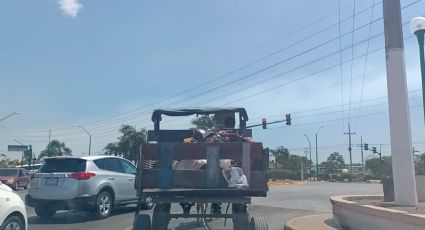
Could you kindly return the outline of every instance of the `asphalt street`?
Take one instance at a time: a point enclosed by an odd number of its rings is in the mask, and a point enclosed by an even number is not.
[[[329,197],[333,195],[362,194],[382,194],[382,185],[376,184],[342,183],[313,182],[308,184],[282,186],[272,187],[266,198],[253,198],[252,203],[249,208],[251,214],[265,217],[271,230],[282,230],[286,221],[299,216],[331,212],[331,206],[329,202]],[[28,207],[29,230],[80,230],[84,229],[91,230],[130,230],[133,220],[135,207],[125,207],[114,211],[111,217],[103,220],[97,220],[92,217],[90,213],[82,212],[61,212],[56,215],[53,220],[47,222],[40,219],[36,216],[32,208]],[[196,220],[192,219],[175,219],[170,221],[169,229],[184,230],[189,230],[205,229],[197,224]],[[223,219],[208,222],[208,226],[212,229],[232,229],[232,221],[228,219],[225,227]],[[173,206],[171,212],[180,212],[179,206]],[[17,191],[21,196],[25,196],[26,190]],[[152,210],[142,211],[142,213],[152,214]],[[225,204],[223,204],[223,211],[225,211]]]

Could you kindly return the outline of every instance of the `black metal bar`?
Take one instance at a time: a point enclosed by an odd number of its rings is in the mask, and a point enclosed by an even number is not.
[[[272,122],[268,122],[265,124],[273,124],[286,122],[286,118],[285,120],[276,121]],[[248,126],[245,128],[250,128],[255,127],[262,126],[262,124],[259,124],[255,125]]]
[[[183,214],[169,214],[169,217],[172,218],[207,218],[232,218],[233,216],[233,214],[185,214],[181,213]]]

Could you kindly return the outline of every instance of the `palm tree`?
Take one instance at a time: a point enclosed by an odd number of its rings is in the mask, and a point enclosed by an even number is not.
[[[63,156],[68,156],[72,155],[72,150],[68,147],[66,147],[65,143],[57,140],[53,140],[47,145],[45,150],[41,151],[38,158],[41,159],[46,157]]]
[[[140,152],[140,146],[144,143],[146,143],[147,137],[147,132],[144,128],[138,131],[135,127],[128,125],[122,125],[119,131],[122,135],[118,139],[118,143],[108,143],[104,148],[105,154],[110,155],[121,156],[133,162],[137,162],[138,156]]]

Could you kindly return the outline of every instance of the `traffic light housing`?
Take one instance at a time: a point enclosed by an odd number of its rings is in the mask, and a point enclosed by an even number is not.
[[[376,147],[372,147],[372,151],[373,153],[377,153]]]
[[[267,122],[266,118],[262,118],[262,127],[263,129],[267,129]]]
[[[369,150],[368,144],[366,142],[364,145],[364,150]]]
[[[287,114],[285,115],[286,119],[286,125],[291,125],[291,114]]]

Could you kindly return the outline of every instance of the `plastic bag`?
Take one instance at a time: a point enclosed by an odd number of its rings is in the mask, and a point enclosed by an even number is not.
[[[249,187],[248,181],[241,168],[237,167],[232,167],[226,170],[223,170],[223,175],[225,178],[228,184],[229,189],[230,188],[243,189],[248,189]]]

